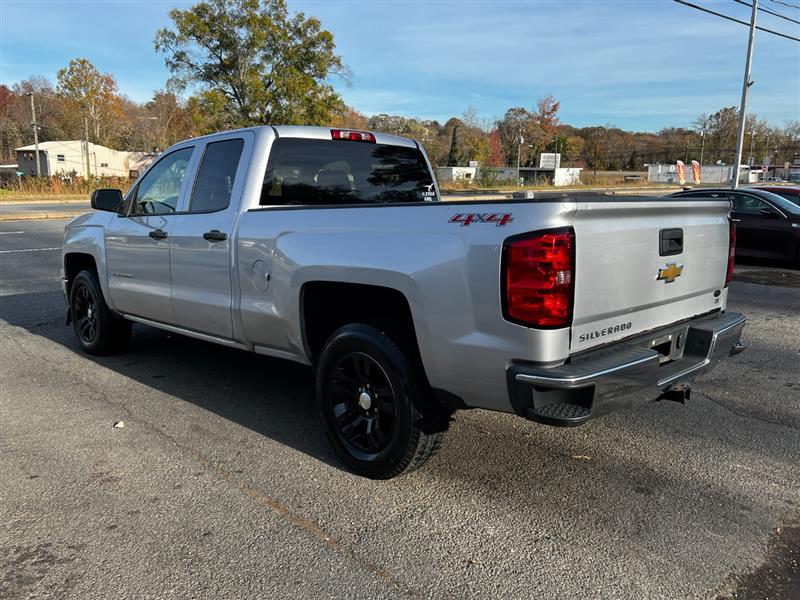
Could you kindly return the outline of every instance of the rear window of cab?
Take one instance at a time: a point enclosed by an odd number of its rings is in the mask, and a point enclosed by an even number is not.
[[[437,200],[432,177],[422,152],[416,148],[365,142],[292,138],[279,138],[273,143],[263,184],[260,205],[322,205],[367,204],[420,202]]]

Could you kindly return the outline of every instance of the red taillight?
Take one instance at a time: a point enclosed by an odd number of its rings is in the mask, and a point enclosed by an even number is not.
[[[504,247],[504,281],[505,285],[504,312],[508,320],[531,327],[565,327],[571,323],[574,283],[574,232],[570,229],[534,234],[508,240]]]
[[[734,271],[734,264],[736,240],[736,226],[733,220],[729,220],[729,252],[726,278],[725,283],[725,287],[729,286],[733,279]]]
[[[331,136],[333,140],[341,140],[356,141],[372,143],[376,143],[375,137],[372,133],[359,131],[335,129],[331,129]]]

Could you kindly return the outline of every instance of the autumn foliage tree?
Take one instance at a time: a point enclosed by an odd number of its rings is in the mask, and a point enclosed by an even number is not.
[[[510,164],[515,162],[519,151],[521,165],[534,165],[537,154],[545,150],[548,145],[553,140],[559,126],[558,111],[561,105],[551,94],[538,99],[534,110],[530,111],[523,107],[514,107],[507,110],[503,118],[497,122],[497,129],[502,145],[504,153]]]
[[[103,144],[109,142],[113,132],[113,127],[123,115],[122,104],[115,78],[110,73],[102,74],[87,58],[77,58],[70,61],[68,66],[57,72],[57,92],[68,102],[73,118],[80,121],[82,117],[88,118],[93,136],[92,141]]]
[[[5,85],[0,85],[0,158],[5,158],[11,156],[15,147],[19,145],[21,138],[19,128],[10,115],[14,102],[14,98],[10,89]]]
[[[532,113],[533,131],[532,145],[534,145],[536,153],[543,151],[548,144],[553,140],[560,122],[557,114],[560,107],[560,102],[555,99],[552,95],[547,95],[537,100],[536,110]]]

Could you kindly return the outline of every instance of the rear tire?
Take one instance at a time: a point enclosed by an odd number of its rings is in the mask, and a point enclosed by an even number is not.
[[[131,322],[114,315],[106,303],[96,273],[84,269],[74,279],[70,287],[70,299],[69,306],[72,325],[82,349],[90,355],[105,355],[120,351],[127,345],[131,334]]]
[[[425,391],[424,380],[398,346],[386,333],[370,325],[358,323],[344,326],[335,332],[324,346],[317,367],[317,403],[322,426],[342,461],[357,474],[374,479],[388,479],[417,468],[438,451],[448,420]]]

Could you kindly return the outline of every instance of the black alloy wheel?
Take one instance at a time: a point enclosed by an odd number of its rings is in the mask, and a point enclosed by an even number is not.
[[[131,333],[131,322],[116,315],[111,311],[105,301],[96,273],[84,269],[71,282],[69,290],[69,309],[74,331],[83,350],[89,354],[98,355],[108,354],[121,350],[129,341]]]
[[[393,437],[396,427],[396,402],[394,392],[387,376],[378,362],[363,352],[351,352],[343,356],[336,364],[332,372],[330,385],[328,389],[329,400],[337,426],[337,433],[342,443],[348,447],[353,455],[362,455],[367,458],[385,449]]]
[[[449,421],[449,413],[436,404],[413,355],[416,350],[404,345],[405,353],[390,334],[378,327],[363,323],[353,323],[342,327],[331,335],[321,352],[316,366],[317,402],[321,424],[341,460],[357,474],[376,479],[388,479],[419,467],[438,450]]]
[[[96,340],[98,332],[97,319],[97,300],[92,289],[87,285],[80,285],[75,291],[73,320],[75,320],[75,330],[82,344],[93,344]]]

